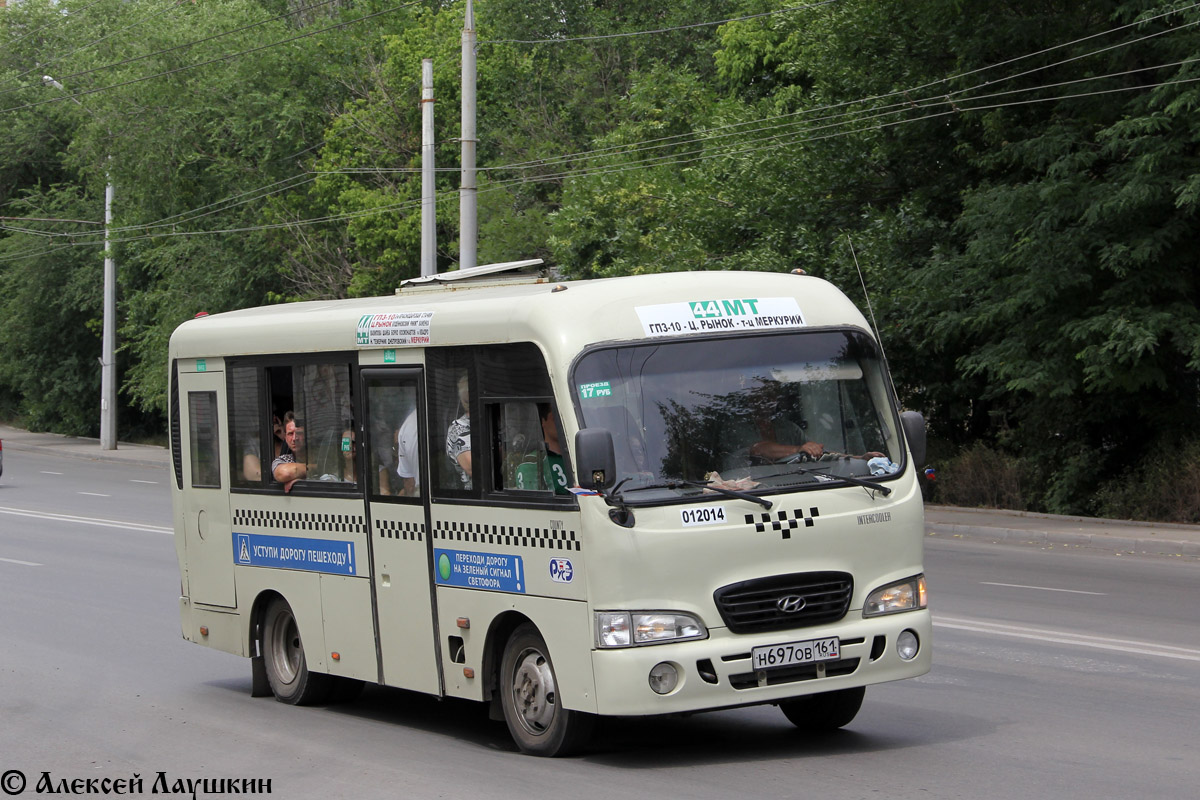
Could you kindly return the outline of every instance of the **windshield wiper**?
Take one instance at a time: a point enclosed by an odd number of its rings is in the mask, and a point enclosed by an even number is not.
[[[893,491],[890,487],[882,485],[876,482],[852,476],[833,475],[821,470],[797,465],[793,465],[788,471],[757,477],[756,480],[765,480],[771,478],[792,475],[798,473],[812,475],[824,480],[833,481],[841,481],[880,492],[886,497]]]
[[[709,490],[726,496],[749,501],[760,505],[769,510],[773,507],[773,503],[761,497],[740,491],[712,485],[706,482],[680,479],[667,481],[661,483],[635,486],[634,490],[653,489],[677,489],[683,487],[695,487]],[[618,497],[618,501],[623,504],[623,495],[617,495],[617,491],[627,478],[621,481],[615,486],[610,495]]]

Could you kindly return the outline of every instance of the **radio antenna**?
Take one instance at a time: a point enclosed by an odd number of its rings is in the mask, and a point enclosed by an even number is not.
[[[881,349],[883,348],[882,337],[876,321],[868,291],[863,274],[856,255],[850,235],[847,232],[846,237],[864,294],[871,320],[876,336],[879,341]]]

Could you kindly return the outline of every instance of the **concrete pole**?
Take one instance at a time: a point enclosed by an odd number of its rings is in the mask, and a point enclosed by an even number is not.
[[[435,180],[433,70],[433,59],[423,59],[422,64],[422,164],[421,277],[437,275],[436,258],[436,193]]]
[[[101,362],[102,368],[100,445],[102,450],[117,450],[117,408],[116,397],[115,324],[116,312],[117,272],[111,249],[110,232],[112,221],[112,206],[114,190],[110,174],[106,172],[107,182],[105,196],[105,223],[104,246],[102,352]]]
[[[111,253],[110,230],[112,226],[112,205],[114,189],[111,179],[111,154],[107,157],[105,198],[103,295],[102,351],[100,361],[102,371],[100,437],[101,450],[117,450],[116,364],[115,357],[116,336],[115,331],[117,276],[116,265]],[[51,76],[43,75],[43,83],[64,92],[66,88]],[[74,102],[94,117],[94,113],[76,98],[70,97]]]
[[[472,0],[467,0],[466,13],[461,43],[462,50],[461,165],[460,196],[460,270],[477,266],[477,247],[478,233],[476,167],[476,35]]]

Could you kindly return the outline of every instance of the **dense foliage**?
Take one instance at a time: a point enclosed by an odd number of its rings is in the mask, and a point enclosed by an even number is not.
[[[1063,512],[1131,514],[1200,521],[1200,509],[1190,500],[1147,501],[1147,489],[1170,481],[1170,468],[1200,448],[1200,331],[1195,254],[1200,251],[1200,4],[1120,0],[996,4],[974,0],[736,0],[477,0],[481,262],[541,256],[571,277],[594,277],[664,270],[805,270],[833,281],[875,313],[904,403],[926,412],[937,454],[968,483],[994,487],[1003,474],[1006,503]],[[7,136],[0,151],[0,414],[40,429],[94,435],[98,422],[103,196],[109,180],[115,187],[113,249],[120,271],[121,434],[162,428],[165,402],[165,348],[172,328],[195,313],[304,298],[385,293],[419,271],[420,59],[435,61],[440,269],[456,262],[460,39],[465,2],[362,0],[25,0],[0,11],[0,111]]]

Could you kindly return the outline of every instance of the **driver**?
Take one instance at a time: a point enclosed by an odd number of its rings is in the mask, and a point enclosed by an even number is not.
[[[776,381],[764,381],[760,391],[752,403],[752,412],[755,429],[759,438],[748,450],[749,455],[774,462],[787,459],[819,460],[825,452],[824,444],[807,440],[802,427],[789,419],[784,412],[786,404],[785,389]]]
[[[778,461],[799,456],[803,453],[811,460],[819,460],[825,452],[824,445],[818,442],[805,441],[801,444],[788,444],[777,441],[776,427],[771,420],[767,420],[766,425],[760,423],[758,427],[760,434],[763,438],[749,448],[749,455],[773,461]]]

